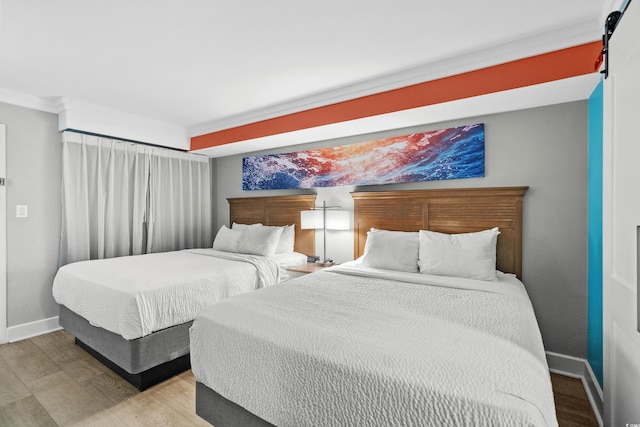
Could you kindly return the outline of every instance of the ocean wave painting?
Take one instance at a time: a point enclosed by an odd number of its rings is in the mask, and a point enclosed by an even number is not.
[[[243,190],[292,189],[304,189],[316,187],[351,186],[359,186],[482,177],[484,176],[484,123],[389,138],[337,147],[278,154],[261,155],[243,158]]]

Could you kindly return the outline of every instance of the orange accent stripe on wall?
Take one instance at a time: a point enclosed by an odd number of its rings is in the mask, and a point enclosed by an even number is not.
[[[589,43],[460,74],[383,92],[350,100],[210,133],[191,138],[191,150],[202,149],[262,137],[404,110],[431,105],[569,78],[596,72],[600,66],[602,45],[600,40]]]

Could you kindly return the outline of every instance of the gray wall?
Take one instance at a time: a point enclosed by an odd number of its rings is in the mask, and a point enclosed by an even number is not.
[[[586,270],[587,170],[587,102],[581,101],[572,103],[473,118],[315,143],[270,152],[282,152],[317,147],[342,145],[396,135],[480,122],[485,123],[486,141],[486,178],[361,188],[367,190],[528,185],[530,189],[525,197],[523,278],[534,305],[547,350],[586,358],[586,308],[587,298]],[[56,316],[59,309],[51,295],[51,284],[56,271],[60,228],[61,145],[56,115],[0,103],[0,123],[7,124],[7,223],[8,327]],[[216,199],[215,228],[228,223],[228,197],[235,197],[302,193],[306,191],[270,191],[242,192],[241,187],[241,155],[212,160]],[[339,187],[330,189],[318,189],[318,200],[341,205],[348,210],[352,205],[349,194],[353,187]],[[344,245],[345,233],[328,242],[328,253],[338,261],[350,260],[352,253],[352,239]],[[15,219],[16,204],[29,205],[29,219]]]
[[[485,123],[486,168],[484,178],[364,187],[364,191],[404,189],[463,187],[513,186],[525,185],[530,187],[525,198],[524,221],[523,279],[533,303],[543,336],[546,350],[583,358],[587,357],[586,311],[587,307],[587,129],[587,101],[569,103],[479,117],[345,138],[250,154],[294,151],[316,147],[328,147],[417,132],[475,123]],[[241,190],[241,167],[242,155],[216,159],[215,175],[217,189],[216,228],[229,223],[227,197],[240,197],[303,193],[304,191],[289,190],[245,192]],[[331,189],[318,189],[318,202],[338,203],[347,208],[353,206],[348,193],[355,188],[338,187]],[[352,258],[352,246],[342,244],[326,251],[338,261]]]
[[[58,248],[60,233],[61,198],[60,194],[61,178],[61,139],[58,130],[58,115],[0,103],[0,123],[6,124],[7,132],[7,279],[8,327],[57,316],[58,306],[53,299],[51,291],[53,278],[57,270]],[[18,219],[15,214],[16,205],[28,205],[28,219]]]

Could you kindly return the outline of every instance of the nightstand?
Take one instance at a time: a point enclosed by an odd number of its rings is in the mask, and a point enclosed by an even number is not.
[[[302,276],[311,273],[320,271],[330,266],[325,266],[314,263],[307,263],[298,265],[290,266],[286,268],[289,274],[289,279]]]

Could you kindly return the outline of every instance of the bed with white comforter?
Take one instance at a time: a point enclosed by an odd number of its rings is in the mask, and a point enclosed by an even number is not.
[[[53,296],[60,305],[59,324],[77,338],[76,343],[141,391],[190,367],[188,330],[195,316],[206,306],[231,296],[276,284],[284,278],[285,266],[299,264],[306,261],[306,256],[296,252],[276,254],[266,256],[226,252],[213,249],[192,249],[187,250],[78,262],[61,267],[54,280]]]
[[[224,252],[211,249],[192,249],[179,251],[79,262],[61,267],[54,280],[52,293],[56,301],[86,319],[92,324],[117,334],[128,340],[139,338],[165,328],[191,321],[207,305],[237,294],[276,284],[280,279],[280,266],[274,258],[255,255]]]
[[[551,384],[542,341],[531,303],[521,282],[512,275],[498,273],[496,282],[382,270],[357,266],[337,266],[283,284],[230,298],[207,308],[195,320],[190,331],[192,368],[197,382],[262,419],[278,426],[404,426],[409,425],[466,426],[557,426]]]

